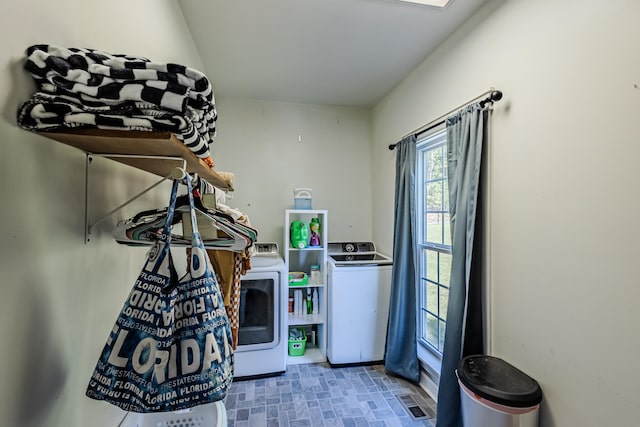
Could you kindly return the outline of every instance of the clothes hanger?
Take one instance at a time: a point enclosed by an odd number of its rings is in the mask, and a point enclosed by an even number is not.
[[[220,237],[217,232],[215,237],[208,236],[203,238],[204,246],[208,249],[242,252],[253,245],[257,238],[257,230],[236,222],[231,216],[219,211],[204,206],[199,196],[194,198],[194,204],[196,211],[205,222],[224,233],[227,237]],[[132,218],[118,222],[113,232],[114,237],[118,243],[133,246],[146,246],[153,245],[161,232],[166,220],[167,207],[163,208],[141,211]],[[190,229],[190,220],[183,222],[183,235],[171,234],[172,246],[191,246]],[[178,196],[175,212],[189,213],[188,195]],[[175,168],[179,170],[174,175],[174,179],[183,180],[186,173],[180,168]],[[182,215],[174,215],[172,226],[182,221]]]
[[[217,232],[215,239],[210,236],[203,236],[203,241],[207,249],[220,250],[228,250],[236,252],[244,251],[247,247],[251,246],[254,242],[248,234],[236,224],[230,223],[196,207],[197,217],[199,221],[199,229],[208,224],[212,226],[217,230],[222,231],[228,238],[220,238]],[[190,224],[183,220],[183,228],[185,236],[190,234]],[[184,214],[188,214],[188,207],[177,207],[176,212],[182,211]]]
[[[258,233],[257,230],[250,227],[237,221],[230,215],[220,210],[206,206],[202,203],[201,194],[194,194],[194,205],[196,212],[201,214],[201,219],[211,222],[214,227],[228,235],[235,242],[230,246],[237,251],[241,251],[251,246],[256,242]],[[224,250],[230,250],[228,243],[218,241],[219,245],[212,244],[207,248],[216,249],[216,246]],[[177,211],[186,209],[183,205],[175,207]],[[186,206],[187,211],[189,206]]]
[[[131,246],[146,246],[153,245],[158,238],[164,226],[166,219],[166,210],[161,210],[153,216],[145,216],[143,220],[135,222],[133,218],[121,221],[116,226],[113,232],[114,239],[119,243]],[[200,219],[212,224],[216,229],[222,231],[227,237],[219,237],[203,236],[203,244],[208,249],[228,250],[238,252],[243,251],[255,242],[247,232],[236,224],[225,223],[226,220],[216,218],[196,209]],[[191,246],[190,229],[190,223],[184,221],[181,215],[174,215],[173,225],[183,222],[183,235],[171,233],[172,246]],[[188,207],[176,208],[176,212],[186,214],[190,211]],[[201,229],[205,224],[200,224]]]

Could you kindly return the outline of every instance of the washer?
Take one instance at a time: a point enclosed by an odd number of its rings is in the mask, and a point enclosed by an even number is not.
[[[389,310],[390,293],[391,289],[392,259],[377,252],[373,242],[338,242],[328,244],[328,327],[327,358],[330,365],[371,364],[381,362],[384,358]]]
[[[256,254],[251,257],[251,269],[241,277],[240,326],[238,334],[238,346],[235,353],[234,370],[234,379],[245,379],[278,375],[284,373],[286,369],[287,342],[286,325],[284,318],[286,306],[287,289],[287,274],[284,262],[278,251],[277,243],[255,243]]]

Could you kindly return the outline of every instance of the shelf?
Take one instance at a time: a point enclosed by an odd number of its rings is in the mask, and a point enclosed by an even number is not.
[[[291,289],[297,289],[316,288],[323,288],[324,286],[324,284],[307,284],[305,285],[288,285],[288,288]]]
[[[287,250],[283,252],[286,271],[295,272],[301,271],[310,274],[311,266],[318,265],[320,269],[320,275],[319,284],[308,284],[301,286],[289,286],[287,291],[289,298],[296,290],[301,289],[303,296],[307,295],[306,289],[313,288],[317,290],[317,297],[319,308],[319,313],[310,315],[306,314],[298,315],[288,313],[286,320],[288,328],[301,327],[308,329],[312,326],[316,331],[316,337],[317,347],[307,347],[304,356],[288,356],[287,364],[317,363],[326,361],[327,337],[327,298],[328,288],[327,284],[328,210],[297,210],[287,209],[285,213],[284,234]],[[301,221],[308,224],[313,218],[319,218],[321,226],[319,230],[321,246],[308,246],[304,248],[297,248],[289,244],[292,221]]]
[[[326,358],[321,349],[317,348],[310,348],[306,349],[304,355],[300,356],[287,356],[287,364],[290,365],[303,364],[325,362]]]
[[[125,155],[159,157],[159,159],[147,158],[142,159],[138,158],[114,157],[113,160],[151,173],[163,177],[169,176],[171,172],[177,165],[175,160],[166,158],[171,157],[183,159],[186,163],[187,172],[195,173],[213,185],[223,190],[233,191],[233,174],[213,171],[208,165],[189,150],[174,134],[166,132],[92,129],[78,129],[61,132],[38,132],[36,133],[82,150],[89,154],[102,155],[107,158],[111,155]]]
[[[288,326],[295,326],[317,324],[321,324],[325,322],[321,314],[316,314],[296,315],[294,314],[288,313]]]

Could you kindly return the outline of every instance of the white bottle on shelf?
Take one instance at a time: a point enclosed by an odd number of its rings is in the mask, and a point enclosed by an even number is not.
[[[295,309],[295,314],[299,316],[302,312],[302,291],[298,289],[294,291]]]
[[[319,314],[319,300],[317,288],[314,288],[312,300],[312,304],[313,308],[312,313],[315,314]]]
[[[304,295],[302,290],[298,290],[299,296],[299,302],[300,300],[299,306],[299,310],[298,314],[301,315],[307,314],[306,313],[306,303]]]

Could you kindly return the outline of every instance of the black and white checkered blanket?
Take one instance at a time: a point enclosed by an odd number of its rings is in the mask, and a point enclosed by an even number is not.
[[[215,137],[217,115],[211,83],[203,73],[183,65],[154,63],[146,58],[108,53],[92,49],[66,48],[48,45],[33,45],[27,49],[28,57],[24,67],[33,77],[39,89],[18,111],[18,125],[29,130],[55,130],[69,128],[89,127],[107,129],[156,130],[173,132],[193,152],[200,158],[207,159],[210,155],[209,146]]]

